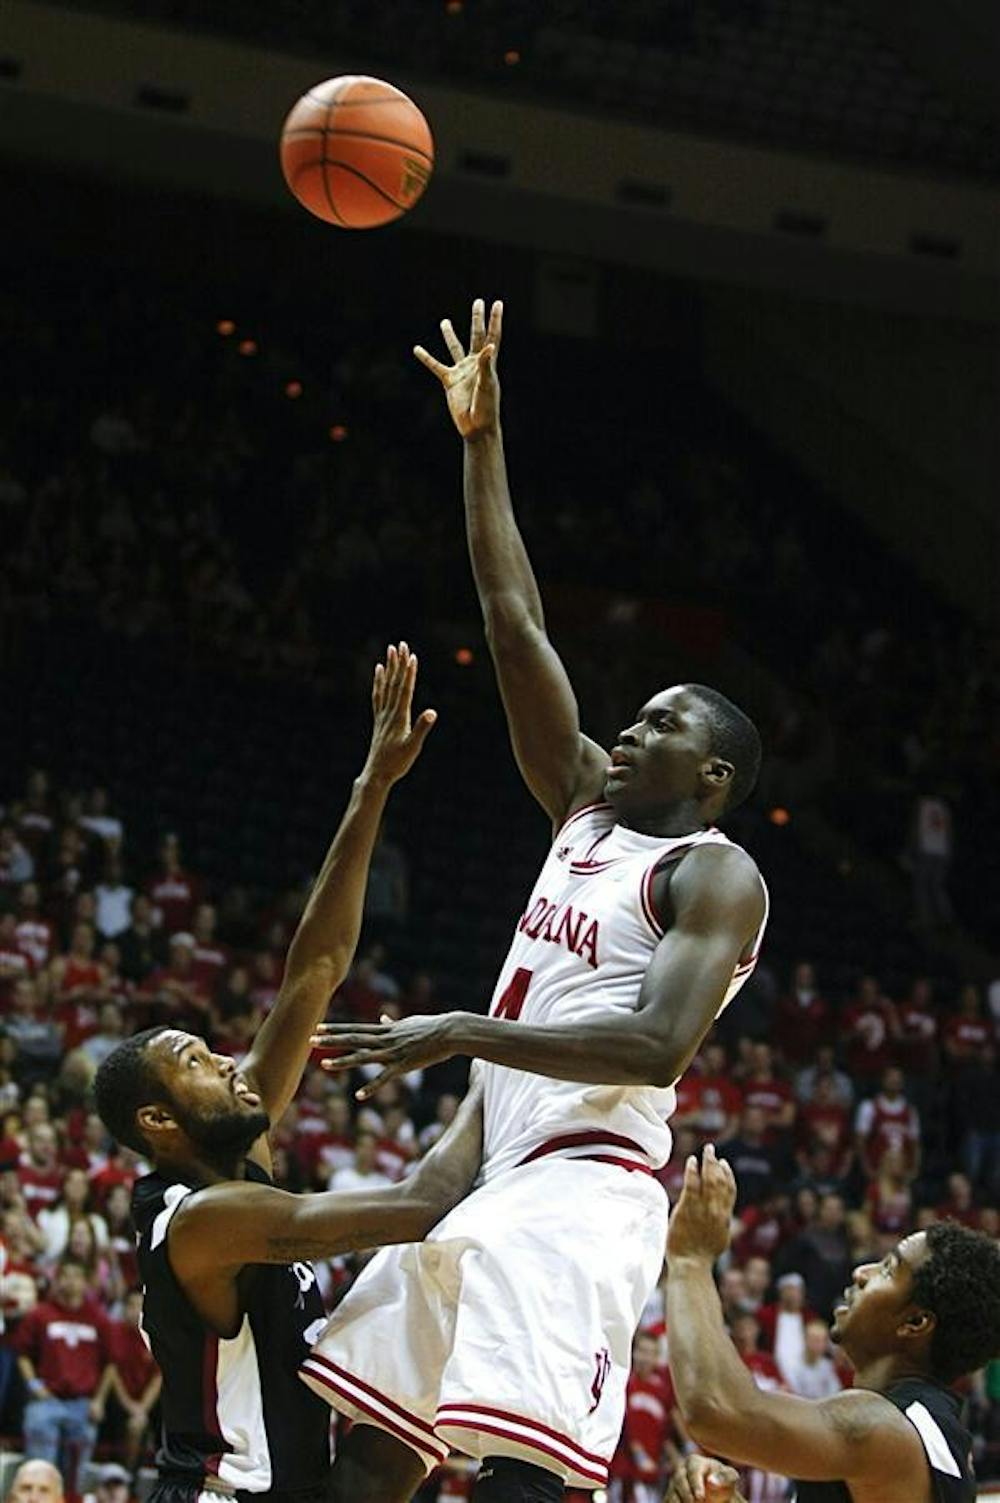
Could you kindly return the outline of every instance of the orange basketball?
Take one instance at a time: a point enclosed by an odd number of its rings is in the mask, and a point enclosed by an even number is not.
[[[408,96],[389,83],[369,76],[341,76],[313,86],[298,100],[287,117],[281,135],[281,164],[289,189],[308,210],[330,224],[353,229],[369,229],[397,219],[417,202],[429,181],[434,161],[433,137],[422,113]]]

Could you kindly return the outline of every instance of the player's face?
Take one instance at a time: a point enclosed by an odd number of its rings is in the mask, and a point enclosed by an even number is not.
[[[912,1292],[914,1272],[928,1255],[925,1233],[917,1232],[905,1238],[879,1262],[862,1265],[855,1269],[851,1284],[835,1308],[831,1335],[854,1359],[888,1354],[897,1349],[900,1326],[907,1315],[913,1311]]]
[[[213,1053],[203,1039],[180,1030],[167,1030],[151,1042],[157,1069],[165,1088],[171,1113],[194,1147],[215,1162],[238,1160],[271,1124],[258,1095],[250,1090],[231,1058]]]
[[[703,771],[711,761],[709,730],[702,705],[681,685],[658,693],[641,708],[634,723],[619,733],[605,781],[604,796],[622,816],[631,813],[655,814],[672,808],[682,802],[700,797],[704,792]]]

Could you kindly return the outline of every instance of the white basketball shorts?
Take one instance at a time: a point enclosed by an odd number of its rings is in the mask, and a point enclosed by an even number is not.
[[[475,1457],[511,1455],[546,1468],[579,1488],[603,1487],[622,1425],[633,1335],[664,1260],[668,1210],[667,1194],[650,1174],[589,1158],[543,1157],[503,1173],[475,1190],[438,1224],[423,1243],[382,1249],[360,1276],[299,1371],[305,1382],[344,1415],[389,1430],[418,1453],[429,1472],[454,1449]]]

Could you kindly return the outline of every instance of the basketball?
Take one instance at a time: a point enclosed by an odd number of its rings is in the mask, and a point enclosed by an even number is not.
[[[351,75],[331,79],[313,86],[296,103],[285,120],[281,137],[281,164],[288,187],[303,206],[327,223],[349,229],[369,229],[394,221],[414,206],[426,188],[434,163],[433,137],[423,113],[406,94],[391,84],[372,77]]]

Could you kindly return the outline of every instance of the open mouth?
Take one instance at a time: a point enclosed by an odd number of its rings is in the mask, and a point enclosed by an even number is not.
[[[233,1093],[240,1101],[253,1108],[259,1107],[260,1103],[260,1098],[258,1094],[250,1090],[244,1081],[234,1077],[233,1089]]]

